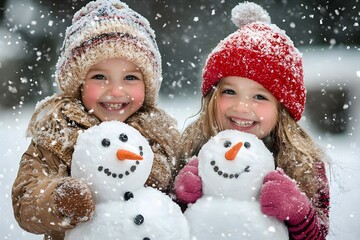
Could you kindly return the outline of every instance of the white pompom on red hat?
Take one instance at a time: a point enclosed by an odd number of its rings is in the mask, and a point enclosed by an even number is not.
[[[261,22],[271,24],[271,19],[267,11],[260,6],[254,3],[250,2],[245,2],[239,4],[232,9],[231,19],[234,24],[239,28],[243,27],[245,25],[255,22]]]
[[[293,43],[283,30],[279,29],[276,25],[270,23],[270,18],[266,10],[254,3],[248,2],[244,2],[237,5],[232,11],[232,21],[240,28],[219,43],[213,50],[208,57],[203,72],[202,92],[205,97],[215,85],[223,78],[229,76],[237,76],[251,79],[263,85],[289,112],[296,121],[300,120],[302,114],[305,108],[306,94],[303,78],[303,72],[302,55],[295,47]]]

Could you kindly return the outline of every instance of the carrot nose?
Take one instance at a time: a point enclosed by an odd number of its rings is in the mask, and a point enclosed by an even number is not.
[[[143,160],[143,157],[130,151],[122,149],[121,149],[117,151],[117,158],[120,160]]]
[[[236,156],[243,144],[244,143],[240,142],[238,143],[229,149],[225,154],[225,158],[228,160],[234,160]]]

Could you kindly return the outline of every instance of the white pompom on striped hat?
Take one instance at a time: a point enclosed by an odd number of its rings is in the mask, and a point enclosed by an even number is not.
[[[80,87],[89,69],[94,65],[107,59],[116,58],[121,58],[132,62],[138,66],[144,75],[145,85],[145,104],[154,105],[157,98],[162,79],[161,64],[161,58],[155,38],[155,34],[148,21],[138,13],[129,8],[126,4],[118,0],[99,0],[90,2],[74,14],[72,25],[67,28],[64,41],[56,68],[55,78],[62,92],[69,96],[80,98]]]

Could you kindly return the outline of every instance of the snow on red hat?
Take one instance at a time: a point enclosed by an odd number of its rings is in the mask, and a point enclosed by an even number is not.
[[[204,97],[222,78],[229,76],[237,76],[252,79],[265,87],[289,112],[296,121],[300,120],[302,114],[304,110],[306,97],[306,91],[303,79],[303,71],[302,56],[300,52],[295,48],[293,43],[283,30],[279,29],[276,25],[270,23],[270,18],[267,12],[260,6],[254,3],[249,2],[245,2],[237,5],[232,11],[232,21],[240,28],[220,42],[213,50],[208,57],[203,72],[202,92]]]

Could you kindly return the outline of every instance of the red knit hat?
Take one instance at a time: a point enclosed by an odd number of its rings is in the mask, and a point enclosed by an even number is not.
[[[252,79],[265,87],[289,112],[296,121],[300,120],[302,114],[304,110],[306,97],[306,91],[303,80],[303,71],[302,56],[296,48],[290,38],[284,32],[275,25],[270,23],[270,18],[267,12],[257,4],[248,2],[244,2],[237,5],[232,11],[232,21],[240,28],[220,42],[208,57],[203,72],[202,92],[204,97],[222,78],[229,76],[237,76]]]

